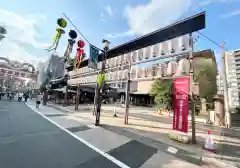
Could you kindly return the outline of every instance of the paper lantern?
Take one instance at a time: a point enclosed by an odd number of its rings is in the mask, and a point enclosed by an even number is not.
[[[69,37],[72,39],[76,39],[77,38],[77,34],[75,30],[70,30],[69,33]]]
[[[61,28],[65,28],[67,25],[67,21],[63,18],[59,18],[58,20],[57,18],[57,23]]]
[[[179,76],[188,74],[190,70],[190,67],[189,60],[185,58],[183,59],[181,59],[178,64],[177,71],[176,69],[176,74],[174,75]]]
[[[77,44],[79,48],[83,48],[85,45],[84,41],[80,40],[77,42]]]
[[[169,76],[173,75],[176,71],[177,63],[174,61],[172,61],[168,63],[167,70],[167,75]]]

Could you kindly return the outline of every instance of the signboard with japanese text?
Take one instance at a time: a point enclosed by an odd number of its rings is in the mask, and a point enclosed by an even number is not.
[[[189,84],[189,77],[180,77],[182,78],[177,78],[174,80],[173,87],[174,100],[173,101],[174,110],[173,121],[173,129],[179,131],[186,133],[188,132],[188,116],[189,106],[188,102]]]

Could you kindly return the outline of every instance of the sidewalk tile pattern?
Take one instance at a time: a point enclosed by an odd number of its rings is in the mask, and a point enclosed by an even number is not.
[[[128,138],[114,133],[99,127],[95,128],[84,131],[77,132],[76,135],[84,139],[96,147],[100,149],[105,152],[107,152],[124,144],[130,141],[131,139]]]
[[[67,128],[68,130],[74,133],[80,131],[84,131],[90,129],[92,129],[87,126],[83,125],[84,126],[72,127]]]
[[[157,152],[157,149],[154,148],[146,145],[134,140],[131,141],[119,147],[112,150],[113,151],[108,152],[110,155],[116,158],[122,162],[126,164],[132,168],[137,168],[139,167],[147,161],[150,157]]]

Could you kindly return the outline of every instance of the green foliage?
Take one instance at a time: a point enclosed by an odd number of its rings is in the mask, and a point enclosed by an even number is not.
[[[173,86],[172,80],[166,79],[157,79],[152,85],[150,92],[150,95],[155,97],[155,102],[158,104],[166,104],[170,103],[169,106],[170,107],[172,107],[172,102],[173,90],[172,86]]]
[[[206,60],[202,60],[198,62],[198,63],[194,69],[194,80],[199,83],[200,96],[201,98],[205,98],[208,100],[212,100],[212,98],[217,92],[217,86],[216,82],[217,70],[214,66],[213,64]]]
[[[199,85],[200,95],[201,98],[205,98],[209,101],[211,101],[213,96],[216,94],[217,90],[216,80],[217,72],[216,65],[215,67],[213,63],[208,60],[199,60],[194,66],[194,79],[196,83],[197,81]],[[169,80],[158,79],[153,83],[150,91],[150,95],[155,97],[155,102],[158,104],[167,104],[168,102],[169,107],[172,107],[173,101],[173,84],[172,80],[168,79]]]

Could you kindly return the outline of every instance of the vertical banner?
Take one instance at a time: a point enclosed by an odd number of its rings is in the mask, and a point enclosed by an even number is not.
[[[90,53],[88,65],[89,68],[97,69],[98,60],[99,52],[99,48],[98,50],[95,46],[91,45],[90,46]]]
[[[183,77],[181,78],[176,78],[173,83],[173,92],[174,96],[173,105],[174,109],[173,124],[173,129],[179,131],[186,133],[188,132],[188,118],[189,106],[188,102],[189,86],[189,77]]]

